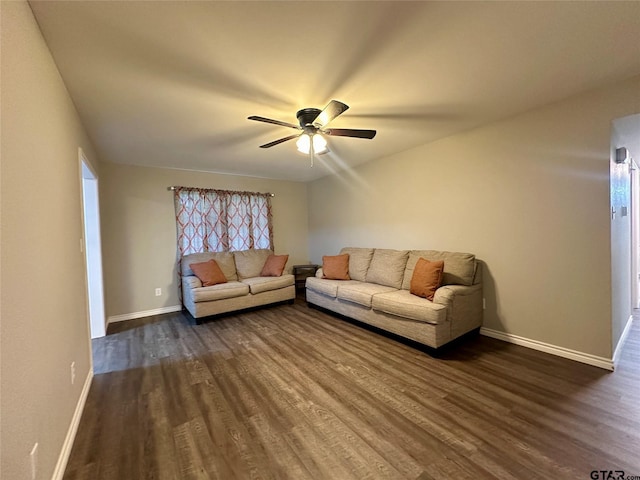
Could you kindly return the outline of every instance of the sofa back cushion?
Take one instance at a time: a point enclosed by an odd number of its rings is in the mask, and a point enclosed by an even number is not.
[[[366,276],[366,281],[372,283],[389,286],[395,288],[400,289],[403,283],[403,279],[409,254],[408,250],[375,249]]]
[[[402,283],[402,289],[409,290],[411,281],[416,263],[421,257],[433,262],[440,260],[444,261],[444,267],[441,285],[464,285],[469,286],[473,284],[476,267],[475,255],[466,253],[452,252],[429,250],[412,250],[409,255]]]
[[[267,258],[274,253],[268,249],[252,249],[248,250],[233,252],[237,272],[239,279],[259,277],[267,259]]]
[[[216,261],[228,281],[237,281],[238,279],[233,254],[229,252],[204,252],[202,253],[198,253],[186,255],[182,258],[181,265],[182,276],[195,276],[189,265],[193,263],[200,263],[208,261],[212,259]]]
[[[373,247],[371,248],[344,247],[340,252],[340,254],[349,254],[349,275],[351,279],[365,282],[366,277],[374,251]]]

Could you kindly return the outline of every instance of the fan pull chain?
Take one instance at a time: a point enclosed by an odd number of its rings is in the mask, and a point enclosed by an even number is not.
[[[310,144],[310,151],[309,149],[310,157],[310,167],[311,169],[314,165],[314,148],[313,141],[311,141]]]

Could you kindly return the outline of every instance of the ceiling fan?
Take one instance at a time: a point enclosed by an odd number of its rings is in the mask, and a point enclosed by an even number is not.
[[[299,125],[289,123],[258,116],[251,116],[247,119],[288,127],[299,130],[298,133],[261,145],[260,148],[268,148],[298,137],[296,144],[300,152],[310,155],[312,167],[314,154],[322,154],[328,152],[327,143],[322,135],[338,136],[371,139],[375,137],[377,131],[373,130],[351,129],[336,129],[326,128],[327,124],[348,109],[349,106],[336,100],[331,100],[327,106],[322,110],[315,108],[305,108],[298,111],[296,115]]]

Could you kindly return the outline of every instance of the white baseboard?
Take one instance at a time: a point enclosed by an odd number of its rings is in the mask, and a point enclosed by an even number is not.
[[[107,322],[110,323],[123,321],[146,317],[156,315],[168,313],[178,312],[182,310],[182,305],[175,305],[173,306],[163,307],[155,309],[130,313],[126,314],[117,315],[108,317]]]
[[[576,361],[608,370],[614,371],[614,364],[613,360],[553,345],[491,329],[481,327],[480,334],[493,338],[547,353]]]
[[[62,480],[70,455],[78,428],[89,392],[93,377],[93,372],[91,368],[88,374],[82,390],[70,425],[60,453],[58,459],[52,478],[52,480]]]
[[[630,332],[633,321],[633,316],[630,316],[628,319],[622,334],[615,349],[613,357],[613,363],[614,365],[618,362],[620,354]]]

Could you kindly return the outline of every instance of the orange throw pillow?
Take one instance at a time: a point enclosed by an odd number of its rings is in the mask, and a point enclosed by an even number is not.
[[[423,258],[419,258],[415,266],[414,272],[410,284],[410,293],[427,299],[432,301],[436,291],[441,284],[444,266],[444,261],[437,261],[431,262]]]
[[[227,279],[215,260],[212,259],[206,262],[196,263],[189,265],[194,274],[199,278],[204,286],[212,286],[217,284],[226,283]]]
[[[348,273],[349,261],[349,254],[341,254],[343,255],[329,256],[323,256],[323,278],[341,280],[350,280],[350,277]]]
[[[267,259],[259,276],[269,276],[278,277],[282,275],[284,269],[290,255],[275,255],[271,254]]]

